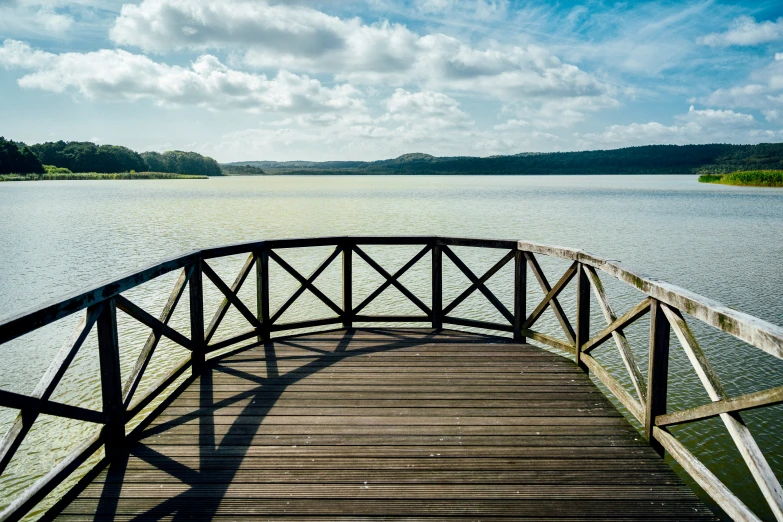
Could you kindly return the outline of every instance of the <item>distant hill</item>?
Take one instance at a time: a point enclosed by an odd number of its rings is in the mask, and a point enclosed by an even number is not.
[[[705,145],[655,145],[606,150],[548,153],[522,153],[510,156],[474,157],[437,157],[420,153],[405,154],[397,158],[370,162],[350,161],[334,161],[320,162],[298,161],[277,162],[271,161],[248,161],[231,163],[223,165],[248,165],[263,169],[266,174],[343,174],[366,175],[390,174],[405,175],[448,174],[483,175],[568,174],[659,174],[726,173],[740,170],[783,169],[783,143],[767,143],[755,145],[709,144]]]
[[[248,165],[225,164],[223,165],[219,165],[224,175],[233,176],[262,175],[265,174],[264,170],[256,166]]]

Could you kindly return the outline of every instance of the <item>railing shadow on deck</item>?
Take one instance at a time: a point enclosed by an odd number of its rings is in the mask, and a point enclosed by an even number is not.
[[[429,237],[331,237],[323,238],[261,241],[203,250],[166,260],[108,283],[0,321],[0,345],[67,316],[84,313],[72,339],[66,342],[35,390],[29,395],[0,390],[0,406],[19,410],[19,414],[0,444],[0,474],[5,470],[38,416],[45,414],[103,425],[100,434],[86,441],[0,513],[0,520],[19,520],[99,449],[103,448],[113,477],[123,476],[128,442],[136,440],[160,409],[155,410],[135,429],[126,435],[127,422],[140,418],[146,408],[169,392],[163,407],[197,377],[201,377],[203,408],[211,401],[210,370],[219,368],[219,357],[210,356],[251,340],[262,344],[284,332],[338,325],[350,331],[354,323],[429,323],[436,331],[445,324],[503,332],[522,342],[529,339],[572,355],[576,364],[602,383],[641,425],[643,434],[660,454],[668,452],[729,516],[737,520],[759,520],[755,514],[672,434],[669,427],[719,417],[723,422],[775,518],[783,522],[783,489],[739,412],[783,403],[783,386],[730,398],[687,322],[686,315],[729,334],[778,359],[783,359],[783,329],[662,281],[636,273],[615,262],[579,250],[515,241]],[[50,400],[55,389],[94,326],[98,333],[102,410],[97,411]],[[667,410],[669,343],[673,332],[712,402],[673,412]],[[123,382],[120,370],[116,312],[117,308],[152,330],[131,375]],[[121,294],[176,269],[182,271],[161,314],[156,318]],[[138,386],[163,336],[187,349],[191,354],[137,398]],[[395,287],[423,313],[419,315],[362,315],[362,311],[388,287]],[[421,250],[392,275],[364,251],[363,245],[419,245]],[[276,250],[331,246],[335,249],[313,273],[305,278],[279,255]],[[280,324],[282,315],[307,289],[336,314],[332,317]],[[646,294],[643,300],[622,315],[614,312],[599,275],[600,271]],[[399,281],[401,276],[431,252],[432,303],[429,307]],[[353,305],[353,253],[384,278],[384,283],[357,306]],[[273,313],[270,309],[270,260],[298,280],[299,288]],[[498,323],[453,316],[455,308],[475,292],[483,295],[506,322]],[[630,348],[624,330],[649,313],[649,362],[644,373]],[[469,247],[505,251],[500,260],[479,278],[459,257],[453,247]],[[632,384],[631,391],[594,358],[592,351],[612,339]],[[342,257],[342,306],[337,305],[314,285],[317,279],[338,257]],[[487,280],[512,261],[514,267],[513,310],[509,310],[487,287]],[[443,256],[447,257],[471,284],[449,304],[443,305]],[[226,284],[209,264],[212,259],[239,254],[250,254],[232,285]],[[211,342],[230,306],[240,313],[252,328],[228,339]],[[179,333],[167,324],[187,288],[190,307],[190,337]],[[203,275],[225,296],[208,325],[204,320]],[[538,261],[537,254],[569,261],[571,266],[551,285]],[[254,267],[256,271],[256,310],[252,312],[237,294]],[[528,271],[532,274],[545,296],[529,314],[525,309]],[[560,338],[533,328],[547,309],[552,311],[564,335]],[[576,311],[573,325],[558,298],[571,282],[576,281]],[[591,302],[596,301],[607,323],[598,332],[590,323]],[[214,440],[214,427],[205,420],[200,435]],[[112,510],[107,499],[100,509]],[[274,377],[284,384],[285,376]]]

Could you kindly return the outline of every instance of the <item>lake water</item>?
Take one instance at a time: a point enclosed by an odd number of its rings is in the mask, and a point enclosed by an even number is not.
[[[700,184],[691,176],[600,176],[242,177],[206,180],[45,182],[0,184],[0,316],[5,316],[176,253],[204,247],[257,239],[333,235],[435,235],[526,240],[581,248],[611,258],[771,322],[783,325],[783,190]],[[711,329],[692,324],[731,394],[783,385],[783,364]],[[55,419],[44,418],[0,481],[0,506],[20,491],[70,448],[71,441],[87,430],[76,423],[55,428]],[[0,388],[29,394],[75,321],[67,320],[3,346]],[[762,502],[747,473],[736,471],[737,456],[719,421],[708,421],[675,432],[751,505],[759,509]],[[58,400],[99,408],[95,354],[86,350],[74,363],[56,396]],[[747,414],[747,421],[779,477],[783,471],[783,411],[776,407]],[[670,407],[691,406],[708,401],[680,349],[673,348]],[[134,298],[156,316],[173,284],[171,276],[137,291]],[[120,325],[124,370],[133,365],[134,346],[144,342],[147,332],[135,325]],[[626,286],[607,281],[615,308],[622,313],[641,298]],[[482,272],[503,254],[499,252],[465,253],[475,272]],[[305,272],[328,254],[326,250],[287,257]],[[640,364],[645,363],[646,339],[643,325],[628,334]],[[216,261],[217,271],[230,283],[243,259]],[[475,318],[493,319],[492,306],[476,296],[469,306]],[[409,250],[397,257],[374,250],[390,271],[416,253]],[[541,260],[551,282],[568,264]],[[598,359],[622,372],[610,345]],[[444,284],[448,291],[459,293],[467,284],[455,277]],[[272,298],[279,304],[295,286],[289,280]],[[411,281],[411,288],[427,303],[427,283]],[[0,430],[8,426],[15,412],[0,409]],[[340,291],[336,280],[322,283],[328,296]],[[510,299],[507,283],[493,283],[503,299]],[[308,316],[306,307],[291,311],[291,319]],[[150,371],[151,378],[165,372],[165,362]],[[229,315],[226,327],[241,326],[241,320]],[[163,346],[160,353],[173,355],[177,348]],[[240,295],[252,301],[251,284]],[[601,315],[595,315],[596,332],[604,323]],[[557,328],[551,319],[542,321],[545,328]],[[368,274],[365,282],[371,290],[374,279]]]

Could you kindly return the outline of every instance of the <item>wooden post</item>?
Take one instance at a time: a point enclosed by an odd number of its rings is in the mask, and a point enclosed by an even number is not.
[[[97,330],[103,411],[107,418],[106,424],[103,430],[106,457],[112,458],[123,451],[125,440],[125,411],[123,402],[116,314],[116,306],[114,298],[105,302],[104,308],[97,320]]]
[[[188,282],[189,290],[190,321],[191,339],[193,346],[193,351],[191,355],[191,359],[192,365],[191,370],[193,375],[199,375],[202,371],[204,367],[206,352],[204,329],[203,294],[203,284],[201,262],[200,260],[194,263],[192,272]]]
[[[644,412],[644,435],[653,447],[660,455],[664,455],[664,449],[652,436],[655,416],[666,414],[669,351],[670,325],[662,309],[658,300],[653,299],[651,303],[650,316],[650,341],[648,375],[648,386]]]
[[[575,357],[576,363],[584,372],[588,373],[589,371],[582,359],[582,351],[583,345],[590,339],[590,286],[586,271],[582,263],[577,263],[577,309],[576,313],[577,317],[576,323],[575,350]]]
[[[526,260],[522,251],[514,251],[515,271],[514,302],[514,341],[521,343],[525,343],[526,339],[521,333],[521,327],[526,318],[526,305],[527,265]]]
[[[270,321],[269,298],[269,253],[267,249],[253,253],[256,257],[257,309],[257,318],[264,328],[259,333],[257,340],[260,343],[269,341],[270,337]]]
[[[442,316],[442,245],[435,244],[432,249],[432,329],[439,330],[443,328]]]
[[[353,311],[352,282],[352,257],[353,249],[351,244],[347,243],[343,247],[342,255],[343,267],[343,328],[348,329],[352,329]]]

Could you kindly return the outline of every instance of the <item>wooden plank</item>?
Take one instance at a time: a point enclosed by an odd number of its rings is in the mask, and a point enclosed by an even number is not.
[[[657,416],[655,420],[655,425],[660,427],[681,424],[716,417],[726,413],[739,412],[783,403],[783,386],[771,389],[746,394],[739,397],[723,399],[711,403],[680,411]]]
[[[499,338],[460,333],[441,336],[430,331],[368,329],[305,335],[272,342],[212,362],[213,372],[190,380],[138,434],[139,440],[125,464],[96,475],[64,509],[65,519],[189,516],[274,518],[284,514],[296,519],[325,518],[455,518],[517,517],[523,511],[528,517],[622,519],[651,515],[663,519],[707,518],[711,515],[582,372],[562,357]]]
[[[103,413],[80,407],[66,404],[49,400],[44,400],[4,390],[0,390],[0,407],[32,411],[36,411],[40,414],[45,414],[88,422],[101,424],[107,421],[107,416]]]

